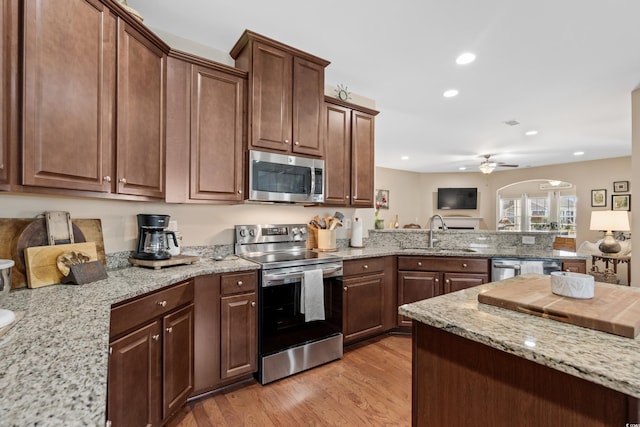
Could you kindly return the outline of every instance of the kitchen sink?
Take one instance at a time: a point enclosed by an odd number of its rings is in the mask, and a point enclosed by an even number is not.
[[[409,250],[418,250],[427,252],[431,253],[444,252],[453,252],[474,253],[478,250],[471,248],[464,248],[442,247],[430,247],[432,248],[425,247],[421,247],[419,248],[403,248]]]

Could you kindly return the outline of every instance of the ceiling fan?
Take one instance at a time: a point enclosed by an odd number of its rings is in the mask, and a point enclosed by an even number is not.
[[[491,174],[496,167],[512,167],[514,168],[520,166],[515,164],[508,164],[501,162],[495,162],[490,160],[492,154],[486,154],[482,156],[486,159],[482,161],[479,166],[480,171],[484,174]]]

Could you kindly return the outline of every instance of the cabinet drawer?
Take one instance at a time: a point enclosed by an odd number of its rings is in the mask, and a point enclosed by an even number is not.
[[[255,272],[246,272],[234,274],[224,274],[221,278],[221,295],[229,295],[248,292],[255,292],[257,287],[257,273]]]
[[[378,257],[376,258],[372,258],[360,259],[344,261],[343,266],[343,276],[347,276],[367,274],[380,272],[384,272],[384,267],[385,261],[384,257]]]
[[[111,324],[110,337],[112,338],[173,310],[176,308],[193,301],[194,297],[194,290],[193,281],[189,280],[159,291],[148,294],[112,308],[111,313]]]
[[[489,273],[489,259],[485,258],[451,257],[432,257],[410,256],[398,256],[398,270],[421,271],[462,272]]]

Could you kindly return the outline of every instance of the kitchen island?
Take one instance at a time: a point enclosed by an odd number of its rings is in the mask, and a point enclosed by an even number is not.
[[[537,426],[545,425],[580,426],[618,426],[639,422],[638,399],[640,395],[640,341],[531,315],[479,303],[478,294],[497,287],[513,285],[540,276],[525,275],[402,306],[399,313],[414,319],[413,340],[413,398],[412,409],[413,425],[459,425],[463,424]]]

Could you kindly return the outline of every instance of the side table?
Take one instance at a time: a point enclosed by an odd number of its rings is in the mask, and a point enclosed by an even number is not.
[[[600,255],[592,255],[592,265],[595,265],[596,261],[603,261],[605,264],[605,269],[608,269],[610,263],[612,264],[613,272],[617,274],[617,270],[618,264],[626,264],[627,268],[627,285],[631,284],[631,256],[617,256],[613,255],[609,256],[602,254]]]

